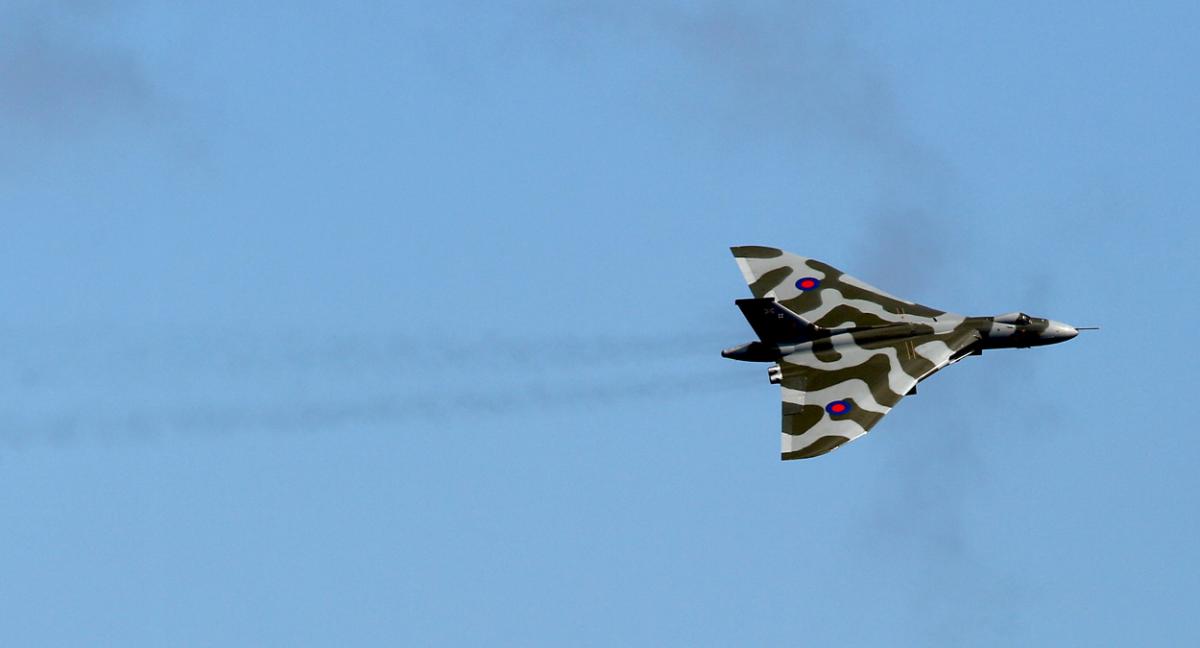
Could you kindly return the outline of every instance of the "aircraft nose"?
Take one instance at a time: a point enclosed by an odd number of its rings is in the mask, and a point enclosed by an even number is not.
[[[1078,335],[1078,330],[1073,326],[1057,321],[1050,321],[1044,334],[1044,337],[1058,341],[1063,341],[1071,339]]]

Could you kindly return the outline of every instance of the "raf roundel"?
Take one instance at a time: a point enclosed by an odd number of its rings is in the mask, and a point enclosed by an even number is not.
[[[828,413],[835,416],[847,414],[851,411],[852,406],[848,401],[842,400],[838,400],[830,403],[825,408]]]
[[[800,290],[806,292],[814,289],[820,286],[820,280],[814,277],[804,277],[799,279],[795,282],[795,286]]]

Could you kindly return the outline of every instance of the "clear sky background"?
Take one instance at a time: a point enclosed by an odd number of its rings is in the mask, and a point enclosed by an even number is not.
[[[1200,642],[1199,443],[1195,418],[1200,120],[1196,3],[464,3],[166,3],[83,1],[0,3],[0,558],[0,633],[6,645],[212,646],[445,645],[1193,645]],[[819,460],[779,462],[779,397],[763,366],[722,360],[717,351],[753,337],[732,301],[750,295],[726,247],[767,244],[824,260],[900,296],[966,314],[1025,312],[1103,329],[1054,348],[988,353],[930,379],[869,435]]]

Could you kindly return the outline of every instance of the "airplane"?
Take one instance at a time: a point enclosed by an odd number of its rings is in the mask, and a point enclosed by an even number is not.
[[[759,339],[721,352],[721,356],[735,360],[772,363],[768,368],[769,382],[782,386],[782,461],[821,456],[866,433],[906,395],[916,394],[916,385],[940,370],[984,350],[1041,346],[1063,342],[1092,327],[1078,327],[1017,312],[990,317],[969,317],[932,308],[894,297],[821,261],[762,246],[735,246],[730,249],[755,298],[735,301]]]

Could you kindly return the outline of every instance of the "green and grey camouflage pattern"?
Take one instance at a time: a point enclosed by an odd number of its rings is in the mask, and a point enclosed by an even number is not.
[[[771,383],[782,385],[782,460],[813,457],[824,454],[866,433],[922,380],[963,358],[994,348],[1020,348],[1057,343],[1076,337],[1077,329],[1063,323],[1016,313],[987,317],[968,317],[931,308],[894,297],[825,263],[768,247],[742,246],[730,248],[755,298],[736,301],[760,340],[722,351],[722,356],[739,360],[774,363],[767,369]]]

